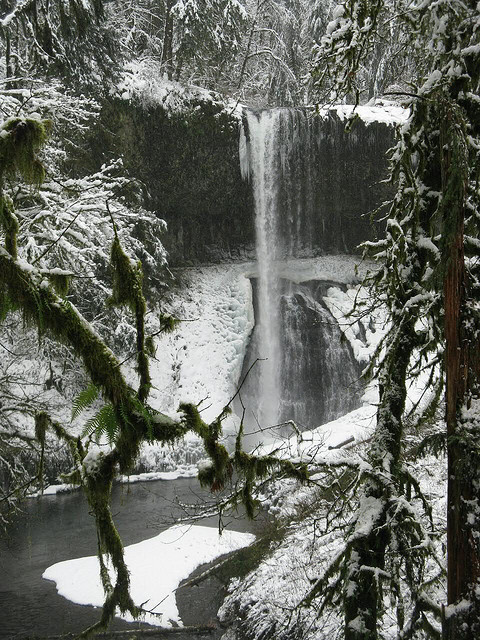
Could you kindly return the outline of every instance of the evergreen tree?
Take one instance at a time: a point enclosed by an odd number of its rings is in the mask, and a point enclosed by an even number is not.
[[[357,80],[359,71],[374,49],[380,25],[393,20],[406,37],[414,59],[423,60],[417,68],[419,82],[412,82],[403,99],[411,114],[399,131],[399,139],[391,158],[391,181],[397,191],[388,210],[386,238],[365,248],[379,262],[379,271],[371,277],[375,295],[387,301],[393,326],[384,343],[386,354],[377,370],[381,395],[371,456],[377,484],[382,477],[397,491],[402,492],[401,439],[407,373],[415,374],[420,366],[429,366],[433,401],[426,413],[432,414],[444,391],[447,431],[445,441],[448,452],[448,605],[443,616],[443,637],[459,639],[477,637],[480,629],[478,517],[480,432],[478,418],[479,335],[480,319],[476,295],[478,288],[477,263],[480,213],[479,172],[480,124],[478,102],[480,75],[480,23],[477,2],[396,2],[394,14],[385,0],[347,1],[338,6],[323,42],[317,68],[318,77],[330,74],[337,79],[336,88],[340,94],[361,97]],[[353,539],[346,571],[349,581],[345,598],[345,638],[375,640],[380,634],[379,584],[389,578],[381,573],[386,553],[397,536],[386,513],[384,500],[375,513],[367,534]],[[414,605],[410,623],[399,622],[399,638],[412,637],[422,626],[429,637],[439,636],[424,613],[435,608],[420,585],[412,590]],[[367,485],[362,501],[379,498],[378,490]]]
[[[105,12],[103,0],[3,0],[0,6],[0,49],[4,63],[5,75],[11,87],[16,86],[16,80],[28,77],[35,80],[40,72],[66,79],[72,84],[79,86],[98,84],[101,80],[110,75],[116,52],[113,39],[105,27]]]
[[[210,89],[217,88],[220,79],[226,75],[237,53],[246,18],[246,9],[240,0],[165,0],[161,2],[150,0],[136,0],[128,3],[121,2],[117,3],[118,11],[110,20],[116,31],[122,33],[123,46],[134,54],[135,58],[150,58],[160,62],[162,73],[170,80],[179,80],[200,83]]]

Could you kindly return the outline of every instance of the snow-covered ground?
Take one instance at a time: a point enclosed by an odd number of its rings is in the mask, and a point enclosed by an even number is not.
[[[201,564],[211,562],[220,556],[242,548],[252,543],[256,537],[252,534],[229,531],[224,531],[221,536],[216,528],[198,526],[176,525],[152,538],[125,548],[125,559],[131,574],[131,594],[135,604],[145,609],[144,621],[150,624],[164,627],[182,625],[175,599],[175,592],[181,581],[185,579]],[[60,595],[76,603],[98,607],[102,606],[105,598],[99,574],[99,563],[96,555],[62,562],[48,567],[43,574],[43,578],[54,581]],[[122,619],[133,621],[129,614],[121,614]]]
[[[223,265],[183,270],[178,273],[179,288],[173,291],[171,313],[182,321],[171,334],[163,334],[157,338],[157,358],[151,362],[151,373],[154,384],[150,401],[154,407],[175,417],[181,402],[199,403],[203,419],[208,423],[218,415],[234,393],[241,373],[244,354],[254,323],[251,286],[248,277],[251,270],[250,265]]]
[[[409,118],[409,110],[397,105],[393,102],[385,100],[374,100],[367,105],[353,107],[353,105],[336,105],[320,110],[321,115],[327,115],[331,110],[335,112],[341,120],[345,120],[355,115],[359,117],[365,124],[378,123],[393,125],[404,123]]]
[[[325,499],[315,488],[298,485],[292,481],[285,481],[272,489],[263,501],[264,508],[282,520],[289,522],[285,537],[279,542],[275,543],[257,568],[241,580],[235,579],[229,584],[229,593],[219,612],[219,617],[225,625],[233,625],[223,639],[234,640],[245,638],[255,640],[265,637],[283,640],[300,637],[304,640],[340,640],[345,637],[341,611],[331,608],[319,618],[318,611],[320,599],[309,606],[299,606],[317,578],[322,575],[328,564],[343,548],[345,528],[350,514],[347,510],[343,517],[332,511],[332,502]],[[423,492],[432,504],[435,533],[432,537],[436,548],[439,565],[432,561],[427,568],[429,577],[435,576],[445,561],[446,501],[446,464],[443,457],[429,456],[416,464],[411,470],[419,480]],[[397,622],[390,600],[385,596],[386,611],[381,637],[390,640],[397,638]],[[439,587],[436,597],[440,603],[446,600],[446,594]],[[355,500],[351,506],[355,509]]]

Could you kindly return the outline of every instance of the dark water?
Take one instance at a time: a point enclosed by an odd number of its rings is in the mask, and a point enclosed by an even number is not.
[[[96,536],[92,517],[89,513],[85,498],[80,491],[68,494],[31,499],[24,505],[24,513],[17,517],[9,530],[9,538],[0,541],[0,638],[21,638],[79,632],[97,621],[100,613],[98,609],[74,604],[57,594],[55,583],[42,579],[42,572],[55,562],[96,554]],[[197,479],[181,479],[176,481],[159,481],[116,486],[113,493],[112,509],[119,532],[125,545],[136,543],[156,535],[173,524],[175,520],[186,514],[176,502],[195,503],[205,498],[211,501],[211,496],[201,492]],[[193,587],[188,594],[177,599],[180,612],[185,624],[205,624],[214,617],[212,590],[217,587],[210,582],[203,594],[201,587]],[[250,530],[252,525],[241,518],[232,522],[230,528],[243,531]],[[132,628],[129,623],[116,619],[111,628],[117,630]],[[202,525],[217,526],[217,520],[212,518],[200,521]],[[135,622],[135,628],[142,626]]]

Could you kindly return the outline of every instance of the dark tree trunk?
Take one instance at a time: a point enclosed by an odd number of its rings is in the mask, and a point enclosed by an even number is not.
[[[446,408],[448,468],[447,527],[447,592],[449,605],[463,604],[460,608],[448,607],[444,621],[444,640],[470,640],[480,637],[480,598],[477,593],[480,575],[480,550],[478,536],[479,516],[475,514],[480,505],[479,426],[475,421],[462,415],[462,409],[478,403],[478,382],[479,378],[478,343],[471,323],[466,320],[467,286],[464,251],[464,223],[466,196],[466,181],[457,180],[456,201],[447,213],[451,230],[445,257],[446,271],[444,279],[445,332]],[[448,184],[452,179],[452,174],[459,169],[451,159],[447,157],[444,168],[444,179]]]
[[[467,553],[460,520],[460,506],[462,491],[456,470],[462,455],[460,445],[454,441],[457,430],[457,410],[461,405],[466,390],[465,361],[465,348],[462,349],[460,334],[461,330],[461,321],[460,314],[464,299],[465,274],[463,248],[463,216],[458,215],[457,228],[451,245],[447,271],[444,284],[445,306],[446,367],[446,417],[448,442],[448,528],[447,532],[448,568],[448,603],[455,603],[462,593],[462,586],[465,582],[467,571],[465,564]]]
[[[414,321],[403,319],[398,327],[395,343],[388,358],[389,364],[383,375],[386,385],[380,384],[380,401],[377,411],[377,423],[369,457],[373,468],[378,471],[378,480],[369,479],[360,501],[359,513],[361,518],[363,509],[371,506],[372,502],[377,502],[380,507],[376,519],[367,535],[358,535],[353,545],[350,563],[350,570],[344,603],[345,609],[345,640],[377,640],[378,636],[377,628],[381,613],[380,580],[378,573],[385,569],[386,552],[390,539],[389,527],[385,526],[391,497],[391,483],[380,480],[390,473],[393,479],[397,474],[402,450],[402,428],[406,397],[406,385],[407,371],[415,344]]]
[[[174,2],[173,0],[166,0],[165,7],[165,22],[163,44],[161,62],[162,67],[166,70],[167,78],[172,81],[173,75],[173,46],[174,24],[172,9]]]

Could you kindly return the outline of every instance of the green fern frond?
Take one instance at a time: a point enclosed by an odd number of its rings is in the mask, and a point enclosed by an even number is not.
[[[82,438],[95,434],[96,441],[99,441],[104,434],[108,438],[109,442],[113,442],[118,434],[119,428],[114,409],[110,403],[102,407],[95,416],[89,419],[86,423],[82,433]]]
[[[152,414],[147,407],[143,404],[138,399],[134,399],[135,410],[136,410],[138,414],[142,417],[145,422],[147,426],[147,437],[149,440],[153,440],[153,418]]]
[[[94,403],[97,398],[99,393],[99,390],[91,381],[87,388],[82,391],[77,396],[73,401],[72,408],[72,415],[71,417],[72,421],[80,415],[84,411]]]

